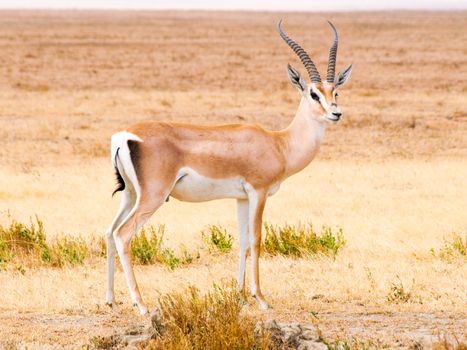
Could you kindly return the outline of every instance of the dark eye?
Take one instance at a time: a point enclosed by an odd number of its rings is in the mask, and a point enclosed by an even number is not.
[[[315,93],[312,91],[310,91],[310,95],[312,99],[319,102],[319,96]]]
[[[335,95],[336,98],[339,96],[337,92]]]

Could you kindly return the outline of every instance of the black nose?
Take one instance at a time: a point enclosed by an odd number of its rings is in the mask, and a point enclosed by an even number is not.
[[[340,118],[342,114],[343,113],[332,113],[335,117]]]

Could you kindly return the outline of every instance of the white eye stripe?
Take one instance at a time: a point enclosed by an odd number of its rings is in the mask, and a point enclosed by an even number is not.
[[[327,110],[329,107],[329,106],[323,94],[317,89],[315,89],[311,88],[310,91],[315,93],[315,94],[319,96],[319,101],[321,104],[323,108]]]
[[[319,96],[319,97],[321,101],[324,97],[322,93],[318,89],[314,89],[312,88],[311,87],[310,92],[313,92]]]

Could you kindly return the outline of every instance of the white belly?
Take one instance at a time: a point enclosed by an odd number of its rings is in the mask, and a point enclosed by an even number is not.
[[[182,201],[195,202],[200,202],[224,198],[230,198],[247,199],[247,194],[244,188],[245,181],[240,177],[235,177],[224,179],[215,179],[203,176],[190,168],[181,168],[177,175],[177,181],[170,195]]]
[[[280,187],[280,183],[276,184],[273,185],[273,186],[269,188],[268,195],[268,196],[272,196],[273,195],[278,191]]]

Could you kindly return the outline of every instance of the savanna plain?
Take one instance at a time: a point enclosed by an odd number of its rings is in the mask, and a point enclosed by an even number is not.
[[[334,255],[318,253],[300,257],[263,252],[260,263],[262,289],[273,308],[262,312],[250,297],[240,313],[254,319],[314,323],[327,339],[359,339],[370,347],[429,349],[445,339],[459,347],[466,341],[467,317],[467,97],[467,12],[279,13],[217,12],[177,12],[1,11],[0,16],[0,225],[6,231],[14,221],[27,227],[41,220],[48,244],[60,239],[80,240],[99,252],[103,235],[119,205],[119,195],[111,197],[115,181],[109,154],[110,136],[130,124],[141,120],[180,121],[203,124],[234,123],[257,123],[268,129],[283,129],[292,120],[300,98],[287,79],[286,68],[288,61],[306,75],[298,59],[277,35],[276,24],[282,17],[286,32],[304,46],[324,75],[332,36],[325,19],[333,20],[340,34],[337,71],[351,63],[355,66],[349,82],[339,93],[338,101],[344,112],[343,121],[328,128],[318,157],[303,171],[283,183],[279,192],[268,200],[264,218],[272,226],[311,224],[317,232],[324,226],[337,233],[340,228],[346,244]],[[119,311],[105,306],[106,274],[105,257],[101,255],[54,264],[33,261],[24,250],[0,264],[0,348],[56,348],[97,347],[96,337],[109,336],[150,320],[133,308],[118,260],[115,287]],[[170,256],[150,264],[134,264],[143,297],[150,308],[156,307],[161,295],[181,292],[194,285],[202,294],[236,278],[238,249],[235,200],[224,200],[191,205],[171,198],[151,219],[145,228],[166,226],[162,242]],[[216,225],[233,237],[230,249],[213,249],[206,238],[210,225]]]

